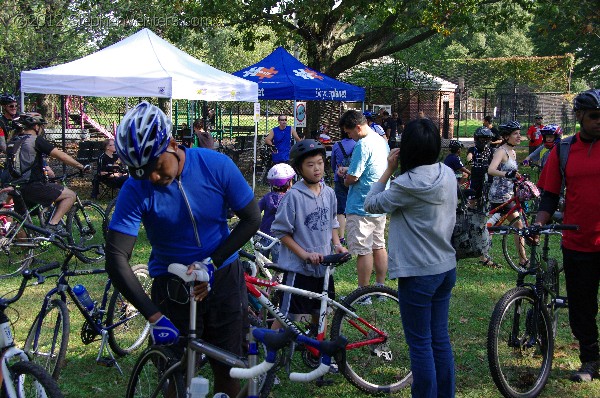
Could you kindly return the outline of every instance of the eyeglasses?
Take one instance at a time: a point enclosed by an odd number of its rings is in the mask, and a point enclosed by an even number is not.
[[[17,104],[11,104],[6,106],[9,108],[17,108]]]

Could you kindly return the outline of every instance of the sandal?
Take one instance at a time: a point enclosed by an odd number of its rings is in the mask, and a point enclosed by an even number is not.
[[[502,267],[501,264],[498,264],[492,261],[493,260],[489,257],[487,257],[486,260],[479,260],[479,263],[483,265],[484,266],[494,269],[497,269]]]

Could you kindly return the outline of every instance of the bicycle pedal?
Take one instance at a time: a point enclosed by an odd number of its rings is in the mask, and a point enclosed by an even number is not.
[[[116,360],[112,358],[107,357],[103,357],[98,359],[97,360],[97,364],[104,367],[114,367],[116,364]]]
[[[320,387],[329,386],[334,384],[334,380],[330,379],[326,379],[322,377],[321,377],[315,381],[315,385],[318,387]]]

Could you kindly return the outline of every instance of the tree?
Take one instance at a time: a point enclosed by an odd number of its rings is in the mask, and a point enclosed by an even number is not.
[[[307,65],[334,77],[353,66],[365,61],[379,58],[405,50],[436,35],[449,35],[456,31],[467,27],[471,30],[484,27],[486,21],[490,23],[499,17],[509,22],[515,21],[511,11],[515,9],[528,9],[532,2],[517,0],[504,1],[492,0],[459,0],[455,1],[433,0],[416,0],[368,2],[361,0],[316,0],[308,2],[267,0],[207,0],[202,2],[188,3],[185,12],[195,15],[210,15],[235,27],[242,32],[245,48],[252,48],[257,39],[256,26],[266,26],[272,29],[277,43],[291,45],[296,42],[305,50]]]

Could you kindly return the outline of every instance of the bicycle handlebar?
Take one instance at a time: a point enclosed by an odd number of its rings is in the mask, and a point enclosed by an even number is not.
[[[336,253],[338,254],[325,255],[320,263],[323,266],[331,266],[340,265],[349,261],[352,257],[353,256],[349,253]],[[307,263],[311,263],[308,260]]]
[[[526,227],[520,229],[512,226],[494,226],[488,227],[488,232],[497,232],[501,234],[514,233],[521,235],[529,235],[550,234],[556,231],[569,230],[579,230],[579,225],[557,224],[548,224],[543,226],[534,225]]]
[[[30,280],[34,277],[38,277],[38,283],[43,283],[44,278],[41,274],[49,271],[55,269],[60,268],[61,264],[58,262],[53,262],[37,268],[24,270],[21,274],[23,278],[16,295],[9,299],[0,298],[0,308],[4,307],[5,308],[9,305],[19,300],[23,294],[29,280]]]

